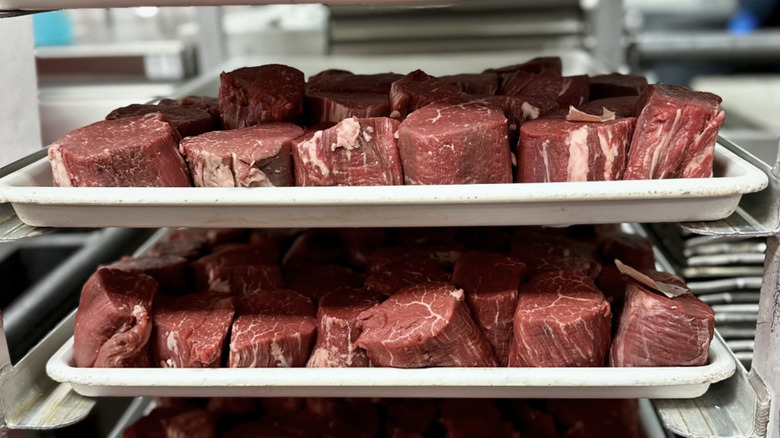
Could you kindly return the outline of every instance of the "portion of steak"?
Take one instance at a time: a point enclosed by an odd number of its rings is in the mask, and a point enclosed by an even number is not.
[[[465,103],[456,105],[433,104],[412,113],[400,124],[398,131],[398,145],[406,184],[443,184],[508,183],[512,182],[511,161],[507,130],[507,120],[502,111],[474,103]]]
[[[158,105],[163,106],[173,106],[192,107],[201,109],[209,113],[212,117],[215,129],[221,129],[221,119],[219,111],[219,98],[208,96],[187,96],[178,100],[168,99],[164,99],[159,102]]]
[[[618,328],[610,350],[609,360],[611,366],[624,367],[667,366],[701,366],[706,364],[710,345],[714,330],[714,313],[710,307],[693,295],[688,293],[672,298],[649,290],[631,280],[627,286],[623,310],[620,316]]]
[[[153,364],[165,368],[210,368],[222,366],[222,354],[226,338],[234,317],[234,299],[230,296],[219,293],[206,292],[190,294],[179,297],[159,295],[155,301],[154,326],[152,349]]]
[[[293,122],[300,116],[303,110],[303,98],[305,86],[304,75],[301,71],[288,66],[277,64],[270,64],[254,67],[246,67],[220,74],[219,107],[223,125],[225,129],[234,129],[266,122],[284,121]]]
[[[195,187],[247,187],[270,186],[294,186],[294,174],[291,150],[292,141],[304,134],[303,130],[294,124],[277,122],[279,123],[263,123],[258,125],[224,131],[216,131],[183,139],[179,147],[182,155],[186,157]]]
[[[694,91],[684,87],[662,84],[655,84],[647,87],[638,100],[635,112],[639,114],[635,130],[629,151],[624,179],[698,178],[712,176],[715,145],[719,129],[725,118],[725,114],[720,107],[721,97],[711,93]]]
[[[538,74],[547,70],[554,72],[560,75],[562,74],[562,59],[557,56],[546,56],[542,57],[536,57],[519,64],[515,64],[493,69],[485,70],[488,72],[495,72],[499,74],[503,74],[518,71],[524,71],[529,73]]]
[[[563,76],[550,70],[545,70],[538,74],[532,74],[522,70],[518,70],[506,76],[502,84],[501,94],[508,95],[525,95],[540,96],[554,99],[558,102],[559,108],[566,108],[570,105],[576,106],[587,102],[589,98],[589,79],[587,75]]]
[[[401,289],[405,287],[417,284],[436,281],[449,281],[451,276],[449,272],[442,268],[437,261],[429,257],[421,256],[415,257],[404,257],[389,262],[373,272],[365,279],[365,286],[369,289],[375,291],[384,296],[389,296]]]
[[[514,336],[510,350],[509,367],[595,367],[604,366],[610,342],[612,317],[609,305],[602,294],[588,277],[577,271],[553,271],[533,277],[529,282],[521,286],[514,318],[513,332]]]
[[[187,106],[163,104],[162,105],[142,104],[132,104],[127,106],[115,109],[106,116],[105,120],[116,120],[131,117],[142,116],[148,114],[160,112],[174,126],[182,137],[194,136],[207,132],[212,131],[217,128],[211,114],[205,110],[194,106]]]
[[[557,421],[566,431],[563,436],[569,438],[595,438],[606,437],[639,438],[645,436],[642,430],[637,399],[552,399],[547,401],[547,408]]]
[[[521,126],[518,156],[517,182],[559,182],[604,181],[620,179],[623,174],[627,152],[627,148],[631,141],[636,119],[626,118],[603,122],[573,122],[556,118],[545,118],[527,122]]]
[[[297,186],[391,185],[397,185],[403,182],[401,164],[396,141],[398,121],[385,117],[359,119],[354,117],[343,120],[334,127],[308,135],[299,140],[293,147],[293,155],[295,162],[295,178]]]
[[[633,268],[641,271],[655,268],[655,256],[653,244],[649,238],[636,234],[630,234],[618,231],[613,232],[603,233],[600,235],[601,245],[601,254],[605,262],[612,263],[617,259]]]
[[[213,438],[217,436],[215,423],[204,409],[186,406],[178,407],[157,407],[123,431],[122,438],[177,438],[181,437],[194,438]]]
[[[518,291],[525,274],[525,264],[519,260],[502,255],[479,251],[470,251],[460,256],[456,262],[452,278],[452,282],[455,286],[464,290],[467,302],[477,323],[494,350],[500,366],[507,365],[512,336],[512,326]]]
[[[155,256],[123,257],[118,261],[111,263],[108,267],[134,273],[139,273],[149,275],[158,282],[159,292],[173,294],[180,294],[188,292],[186,271],[188,260],[184,257],[172,255],[166,256]]]
[[[355,345],[365,349],[371,362],[375,365],[408,368],[436,366],[471,367],[487,367],[496,366],[497,362],[491,347],[474,321],[464,300],[464,292],[445,282],[433,282],[411,286],[400,290],[383,303],[360,314],[358,326],[363,330]]]
[[[150,363],[148,343],[152,329],[151,315],[153,299],[158,289],[157,282],[151,277],[143,274],[102,267],[91,275],[82,288],[75,320],[73,359],[77,367],[148,367]]]
[[[592,100],[576,107],[581,111],[590,114],[602,116],[604,108],[615,113],[616,118],[634,117],[634,110],[639,96],[620,96],[618,97],[611,97],[594,100]]]
[[[308,297],[317,302],[330,292],[344,288],[362,288],[364,283],[364,276],[346,267],[331,264],[296,263],[284,265],[283,270],[285,281],[287,287]]]
[[[499,78],[496,73],[488,72],[483,73],[469,74],[460,74],[443,76],[439,76],[438,79],[454,86],[462,93],[480,95],[493,95],[498,92],[499,84]]]
[[[271,243],[257,244],[231,244],[216,248],[212,253],[190,263],[193,275],[195,291],[208,291],[228,293],[236,295],[245,295],[260,289],[276,289],[284,286],[283,276],[277,262],[279,256],[278,249]]]
[[[151,187],[160,186],[183,187],[191,186],[190,177],[185,161],[178,152],[179,134],[161,113],[154,113],[149,115],[106,121],[101,121],[73,130],[52,144],[47,151],[52,168],[53,184],[57,186],[115,187]]]
[[[596,75],[590,77],[590,99],[594,100],[613,97],[624,96],[637,96],[641,94],[648,85],[647,77],[636,75],[626,75],[618,73],[612,73],[608,74]]]
[[[391,108],[390,117],[402,120],[409,114],[427,105],[437,102],[454,103],[462,101],[461,95],[456,87],[435,77],[431,76],[420,70],[415,70],[397,81],[393,82],[389,93]]]
[[[403,75],[395,73],[361,74],[354,74],[348,71],[331,69],[323,71],[309,78],[306,88],[306,92],[327,92],[350,93],[371,93],[389,95],[392,83],[402,78]]]
[[[337,123],[345,119],[353,117],[359,118],[380,117],[387,117],[390,113],[390,103],[388,94],[368,93],[358,93],[311,91],[307,90],[304,101],[305,122],[310,126],[322,123]]]
[[[236,317],[233,323],[230,341],[229,367],[237,368],[274,367],[299,367],[304,366],[309,355],[316,330],[316,306],[310,299],[296,292],[285,289],[275,289],[256,292],[238,299],[236,307]]]
[[[556,100],[538,96],[525,96],[521,95],[511,96],[498,95],[476,98],[470,102],[481,104],[502,110],[507,119],[507,123],[509,143],[513,150],[516,148],[518,139],[520,126],[526,121],[536,119],[558,109],[558,104]]]
[[[529,279],[552,271],[567,270],[579,272],[594,280],[599,276],[601,265],[598,260],[588,255],[575,252],[571,247],[558,243],[531,243],[529,244],[513,244],[510,254],[526,264],[526,275]]]
[[[358,316],[363,312],[377,305],[382,301],[380,295],[363,289],[343,288],[332,291],[320,299],[317,311],[317,332],[315,345],[306,365],[308,367],[368,367],[370,363],[366,352],[355,344],[362,330],[358,327]]]

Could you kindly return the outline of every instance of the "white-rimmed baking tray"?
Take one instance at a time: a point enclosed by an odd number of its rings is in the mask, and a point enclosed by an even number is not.
[[[592,182],[452,185],[444,186],[302,187],[240,188],[113,188],[53,187],[49,162],[42,159],[3,178],[0,182],[0,199],[11,203],[20,219],[27,225],[57,227],[160,227],[175,226],[198,227],[305,227],[551,225],[632,222],[664,222],[717,220],[728,216],[736,209],[742,194],[759,191],[767,186],[767,175],[720,145],[716,148],[715,165],[716,176],[712,178]]]
[[[734,373],[737,364],[717,334],[711,344],[707,365],[698,367],[574,368],[435,368],[413,369],[379,368],[225,368],[201,369],[145,368],[76,368],[72,361],[72,338],[47,362],[47,372],[52,379],[70,384],[76,392],[86,396],[160,396],[183,397],[232,396],[247,397],[418,397],[549,398],[695,398],[705,393],[710,384],[726,379]]]

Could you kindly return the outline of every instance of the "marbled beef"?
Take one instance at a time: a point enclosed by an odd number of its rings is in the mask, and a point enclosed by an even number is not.
[[[73,359],[77,367],[147,367],[150,363],[148,343],[152,329],[151,313],[152,309],[152,301],[158,289],[157,283],[151,276],[104,267],[92,274],[82,288],[75,320]]]
[[[609,97],[590,101],[576,107],[581,111],[590,114],[602,116],[604,108],[615,113],[616,118],[634,117],[634,112],[638,96],[621,96],[617,97]]]
[[[286,287],[296,291],[318,302],[321,298],[332,291],[344,288],[362,288],[364,283],[364,275],[343,266],[331,264],[299,263],[293,263],[283,265],[283,271]]]
[[[146,115],[115,120],[101,121],[73,130],[52,144],[47,151],[52,168],[53,185],[67,187],[130,187],[134,186],[145,187],[163,186],[180,187],[191,186],[190,177],[185,161],[178,152],[179,134],[160,112]]]
[[[321,72],[309,78],[306,87],[306,91],[349,93],[360,93],[389,94],[392,83],[402,78],[403,75],[395,73],[361,74],[354,74],[348,71],[343,70],[329,69]]]
[[[480,95],[493,95],[498,92],[499,84],[499,79],[497,73],[485,72],[486,73],[466,74],[460,74],[443,76],[439,76],[438,79],[454,86],[462,93]]]
[[[284,286],[282,274],[278,264],[279,255],[278,248],[271,242],[250,244],[229,244],[218,247],[212,253],[191,262],[190,266],[193,273],[194,287],[196,291],[210,291],[228,293],[240,296],[253,292],[259,289],[276,289]]]
[[[328,293],[320,299],[317,311],[317,332],[315,345],[306,365],[308,367],[366,367],[370,365],[366,352],[355,344],[361,332],[358,326],[358,316],[363,312],[381,303],[381,296],[368,290],[353,288],[341,288]]]
[[[486,183],[512,183],[510,150],[507,131],[507,120],[502,111],[474,103],[464,103],[455,105],[433,104],[418,110],[408,116],[400,125],[398,131],[398,145],[406,184],[463,184]]]
[[[434,258],[423,256],[405,257],[388,262],[378,269],[374,269],[372,273],[366,277],[365,284],[367,288],[384,296],[389,296],[403,288],[412,285],[435,281],[449,281],[451,276]]]
[[[201,187],[247,187],[270,186],[294,186],[294,175],[291,146],[293,140],[303,135],[303,130],[294,124],[278,122],[276,123],[263,123],[258,125],[224,131],[216,131],[183,139],[179,148],[182,155],[186,157],[194,185]]]
[[[631,141],[636,119],[632,118],[625,118],[602,122],[578,122],[557,118],[544,118],[526,122],[521,126],[518,153],[517,182],[573,182],[618,180],[623,174],[628,146]]]
[[[604,366],[610,342],[612,317],[609,305],[602,294],[588,277],[576,271],[553,271],[535,277],[521,287],[514,319],[513,331],[514,337],[510,348],[509,367],[595,367]]]
[[[295,68],[278,64],[270,64],[256,67],[245,67],[229,72],[220,73],[219,108],[224,129],[234,129],[266,122],[283,121],[295,122],[303,110],[303,99],[305,84],[303,73]]]
[[[402,169],[395,137],[398,129],[398,121],[385,117],[357,119],[353,117],[342,121],[332,128],[312,133],[298,140],[293,147],[293,155],[295,162],[295,178],[297,186],[394,185],[402,184]]]
[[[358,326],[363,330],[355,345],[365,349],[371,362],[375,365],[408,368],[439,366],[466,367],[489,367],[498,365],[493,350],[474,321],[465,302],[463,291],[446,282],[434,282],[411,286],[399,291],[383,303],[360,314]]]
[[[461,94],[456,87],[435,77],[431,76],[420,70],[415,70],[392,84],[390,92],[391,117],[402,120],[409,114],[425,106],[436,102],[453,103],[462,102]]]
[[[153,365],[166,368],[213,368],[222,366],[222,355],[226,338],[234,317],[234,300],[231,296],[221,293],[208,292],[190,294],[179,297],[159,295],[155,301],[154,326],[152,338]]]
[[[188,263],[187,259],[183,257],[174,255],[166,255],[164,256],[157,256],[123,257],[119,260],[109,265],[110,268],[119,269],[129,272],[145,274],[150,276],[158,282],[159,290],[161,293],[180,294],[189,292],[188,288],[186,268]]]
[[[316,331],[316,306],[310,299],[296,292],[286,289],[277,289],[256,292],[238,299],[236,306],[236,316],[232,326],[228,366],[235,368],[276,367],[299,367],[304,366],[309,355]]]
[[[337,123],[345,119],[353,117],[359,118],[380,117],[387,117],[390,113],[390,103],[388,94],[368,93],[359,93],[312,91],[307,90],[304,100],[305,123],[310,126],[325,123]]]
[[[127,106],[115,109],[106,116],[105,120],[116,120],[130,117],[141,116],[152,113],[160,112],[177,130],[182,137],[185,137],[197,135],[214,130],[218,127],[214,122],[212,115],[205,110],[194,106],[188,106],[165,104],[158,105],[148,104],[132,104]]]
[[[627,159],[627,165],[624,179],[698,178],[712,176],[715,145],[719,129],[725,118],[725,114],[720,107],[721,98],[713,93],[693,91],[685,87],[662,84],[655,84],[647,87],[638,99],[635,111],[638,115],[635,132],[632,139]]]

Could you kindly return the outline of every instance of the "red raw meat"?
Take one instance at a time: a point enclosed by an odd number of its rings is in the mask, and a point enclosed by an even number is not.
[[[194,136],[217,129],[217,127],[211,114],[207,111],[195,106],[138,104],[132,104],[127,106],[115,109],[106,116],[105,120],[117,120],[126,118],[146,115],[159,112],[173,125],[182,137]]]
[[[450,84],[427,74],[420,70],[415,70],[402,78],[392,83],[389,96],[390,97],[391,111],[390,117],[401,120],[405,119],[409,114],[427,105],[438,102],[449,103],[457,103],[463,100],[457,88]]]
[[[365,278],[365,286],[369,289],[375,291],[384,296],[389,296],[401,289],[405,287],[417,284],[435,281],[449,281],[451,276],[449,272],[442,268],[438,262],[430,257],[420,256],[416,257],[404,257],[388,262]]]
[[[189,292],[187,283],[186,270],[188,262],[186,258],[173,255],[168,256],[157,256],[123,257],[118,261],[112,263],[107,267],[134,273],[139,273],[149,275],[158,282],[159,292],[171,294],[180,294]]]
[[[311,126],[323,123],[337,123],[345,119],[352,118],[388,117],[390,113],[390,103],[388,94],[368,93],[358,93],[314,91],[307,90],[304,100],[304,106],[305,118],[307,125]]]
[[[590,77],[590,99],[594,100],[613,97],[624,96],[637,96],[641,94],[648,85],[648,81],[644,76],[634,75],[626,75],[618,73],[609,73],[611,74],[595,75]]]
[[[588,114],[602,116],[604,108],[615,113],[616,118],[620,118],[635,117],[635,106],[639,96],[621,96],[619,97],[611,97],[594,100],[588,102],[577,106],[577,109]]]
[[[124,430],[122,436],[124,438],[176,438],[180,437],[195,438],[213,438],[217,436],[214,422],[206,411],[193,407],[158,407]]]
[[[343,288],[362,288],[364,283],[364,276],[344,266],[325,264],[304,263],[284,264],[283,271],[287,287],[308,297],[317,302],[328,293]]]
[[[288,66],[277,64],[269,64],[255,67],[246,67],[220,74],[219,107],[223,125],[225,129],[234,129],[266,122],[286,121],[295,122],[303,110],[303,98],[305,86],[304,75],[301,71]]]
[[[403,75],[395,73],[361,74],[354,74],[348,71],[331,69],[323,71],[309,78],[306,88],[306,92],[310,92],[370,93],[389,95],[392,83],[402,78]]]
[[[439,76],[438,79],[454,86],[461,92],[466,94],[485,95],[494,95],[498,92],[499,84],[499,78],[496,73],[486,72],[485,73],[467,74],[460,74],[443,76]]]
[[[271,242],[263,244],[231,244],[216,248],[214,252],[190,263],[196,291],[210,291],[228,293],[239,296],[254,292],[259,289],[276,289],[284,286],[282,273],[277,263],[279,256],[278,248]]]

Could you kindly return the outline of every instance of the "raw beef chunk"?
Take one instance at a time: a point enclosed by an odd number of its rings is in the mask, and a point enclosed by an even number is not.
[[[297,126],[290,123],[264,123],[259,125],[224,131],[216,131],[183,139],[180,145],[180,153],[186,157],[194,185],[201,187],[246,187],[269,186],[294,186],[294,174],[291,150],[291,141],[303,135],[303,130]]]
[[[405,245],[397,246],[391,246],[380,248],[370,253],[367,262],[367,270],[369,274],[381,274],[390,263],[406,259],[430,258],[447,271],[451,271],[457,259],[464,251],[463,245],[457,242],[447,241],[440,242],[434,241],[427,242],[423,241],[419,243],[409,243]]]
[[[216,248],[212,253],[192,262],[190,266],[193,272],[193,277],[196,291],[209,291],[229,293],[236,295],[244,295],[260,289],[276,289],[284,286],[282,274],[277,262],[279,256],[278,249],[271,243],[259,244],[231,244]]]
[[[640,422],[638,400],[634,399],[552,399],[547,401],[547,408],[566,432],[562,436],[569,438],[595,438],[606,437],[639,438],[644,436]]]
[[[464,290],[467,302],[477,323],[496,353],[499,365],[506,366],[508,359],[512,336],[512,325],[519,287],[523,280],[525,271],[525,264],[519,260],[502,255],[478,251],[473,251],[462,254],[456,262],[452,278],[452,282],[455,286]]]
[[[462,101],[461,95],[455,86],[429,75],[420,70],[415,70],[392,84],[390,92],[391,117],[402,120],[409,114],[427,105],[437,102],[454,103]]]
[[[610,350],[610,365],[621,367],[667,366],[701,366],[706,364],[710,343],[713,336],[714,324],[714,314],[711,308],[693,295],[688,293],[672,298],[650,290],[632,281],[627,286],[624,306],[614,340]]]
[[[159,257],[164,256],[177,256],[182,257],[188,260],[193,260],[199,258],[207,252],[208,246],[205,241],[178,239],[180,240],[166,240],[157,242],[145,253],[149,256]]]
[[[647,79],[643,76],[633,75],[627,75],[615,73],[609,74],[590,76],[590,99],[594,100],[613,97],[624,96],[637,96],[641,94],[648,85]]]
[[[234,368],[261,367],[299,367],[304,366],[309,355],[316,331],[316,306],[310,299],[296,292],[285,289],[276,289],[257,292],[238,299],[236,307],[236,317],[233,323],[230,344],[229,366]]]
[[[206,411],[193,407],[158,407],[124,430],[122,436],[124,438],[176,438],[180,437],[197,438],[213,438],[217,437],[215,424]]]
[[[154,365],[167,368],[210,368],[222,366],[222,354],[226,338],[234,317],[234,299],[226,294],[207,292],[191,294],[179,297],[169,297],[161,294],[155,302],[154,327],[152,350]]]
[[[479,399],[444,399],[439,402],[440,417],[438,422],[446,429],[446,437],[451,438],[520,438],[520,435],[509,422],[502,420],[500,411],[491,400]]]
[[[294,438],[295,436],[284,431],[279,425],[272,421],[265,420],[263,421],[258,421],[242,423],[228,430],[223,434],[223,438]]]
[[[398,130],[398,145],[406,184],[463,184],[486,183],[512,183],[510,151],[507,132],[507,120],[502,111],[474,103],[453,105],[434,104],[414,112],[401,123]]]
[[[404,437],[420,437],[433,426],[436,421],[438,414],[438,402],[428,399],[410,398],[408,399],[388,399],[384,404],[387,420],[387,434],[388,438],[393,437],[403,438]],[[416,433],[419,435],[410,435]]]
[[[188,292],[186,270],[188,260],[180,256],[171,255],[169,256],[154,256],[124,257],[108,266],[109,268],[120,269],[129,272],[145,274],[150,276],[158,282],[159,289],[160,293],[179,294]]]
[[[602,294],[588,277],[576,271],[555,271],[536,276],[520,288],[513,329],[514,338],[510,350],[509,367],[595,367],[604,366],[610,342],[612,316],[609,305]]]
[[[589,80],[587,75],[566,76],[547,70],[537,74],[533,74],[520,70],[504,76],[500,95],[527,95],[544,97],[556,100],[560,108],[566,108],[570,105],[576,106],[587,102],[589,98]]]
[[[655,84],[647,87],[637,102],[638,119],[628,155],[624,179],[698,178],[712,176],[715,145],[719,129],[725,118],[725,114],[720,107],[721,98],[711,93],[693,91],[684,87],[662,84]]]
[[[623,174],[627,152],[636,119],[626,118],[603,122],[575,122],[553,118],[545,118],[527,122],[521,125],[518,157],[517,182],[557,182],[606,181],[619,179]]]
[[[498,74],[487,72],[486,73],[468,74],[458,74],[438,77],[438,79],[454,86],[462,93],[480,95],[493,95],[498,92],[499,82]]]
[[[445,282],[433,282],[408,287],[399,291],[381,304],[361,313],[358,326],[363,330],[355,345],[365,349],[371,362],[376,365],[406,368],[437,366],[470,367],[488,367],[498,365],[492,349],[474,321],[464,300],[464,292]]]
[[[600,238],[602,242],[601,247],[601,254],[605,262],[612,263],[617,259],[633,268],[641,271],[655,268],[655,255],[652,240],[637,234],[630,234],[618,231],[601,233]]]
[[[179,134],[159,112],[148,115],[94,123],[70,132],[49,147],[48,156],[52,166],[53,182],[55,186],[120,187],[138,186],[143,187],[165,186],[178,187],[191,186],[190,177],[185,161],[178,152]]]
[[[319,306],[317,310],[317,332],[315,345],[306,365],[308,367],[366,367],[370,365],[366,352],[355,344],[361,332],[358,326],[358,316],[363,312],[379,304],[382,299],[379,295],[363,289],[342,288],[329,293],[320,299]]]
[[[221,117],[219,111],[219,99],[215,97],[205,96],[188,96],[177,100],[169,99],[164,99],[159,102],[158,105],[163,106],[173,106],[192,107],[201,109],[209,113],[212,117],[216,129],[221,128]]]
[[[324,92],[355,93],[371,93],[389,95],[392,83],[402,78],[403,75],[395,73],[361,74],[354,74],[350,72],[342,70],[326,70],[309,78],[306,88],[307,92],[311,91]]]
[[[255,67],[245,67],[229,72],[220,73],[219,108],[224,129],[234,129],[266,122],[283,121],[295,122],[301,114],[303,109],[303,99],[305,84],[303,72],[288,66],[276,64],[271,64]]]
[[[311,126],[323,123],[337,123],[345,119],[353,117],[359,118],[380,117],[387,117],[390,113],[390,102],[387,94],[307,91],[304,100],[305,115],[306,123]]]
[[[293,155],[295,162],[295,178],[297,186],[393,185],[403,184],[401,165],[395,137],[398,129],[398,122],[386,117],[358,119],[353,117],[342,121],[332,128],[312,133],[297,141],[293,148]]]
[[[517,71],[524,71],[529,73],[538,74],[547,70],[554,72],[560,75],[562,74],[562,58],[555,56],[548,56],[546,57],[537,57],[522,63],[502,67],[494,69],[488,69],[487,72],[495,72],[501,75]]]
[[[363,275],[343,266],[328,264],[296,263],[283,266],[284,277],[287,287],[300,293],[312,299],[316,302],[320,300],[323,296],[335,290],[343,288],[362,288],[364,281]]]
[[[173,105],[131,104],[114,110],[106,116],[105,120],[116,120],[131,117],[141,116],[152,113],[160,112],[177,130],[182,137],[198,135],[216,129],[215,123],[211,114],[203,109],[192,106],[188,107],[177,105]]]
[[[614,97],[604,98],[596,100],[592,100],[576,107],[581,111],[590,114],[602,116],[604,108],[615,113],[616,118],[634,117],[634,112],[638,96],[621,96],[619,97]]]
[[[558,243],[532,243],[528,244],[513,244],[510,254],[526,263],[526,277],[532,278],[547,272],[562,270],[577,271],[586,275],[593,280],[597,278],[601,269],[601,264],[591,256],[574,251],[571,247]]]
[[[153,299],[158,289],[157,283],[151,276],[109,268],[99,268],[87,281],[82,289],[75,319],[73,357],[76,367],[142,367],[149,366],[150,362],[148,343],[152,329],[151,312]]]
[[[481,104],[502,110],[507,120],[508,136],[510,145],[514,149],[517,144],[520,126],[526,121],[536,119],[558,109],[558,104],[555,100],[543,97],[535,96],[508,96],[499,95],[477,98],[470,102]]]
[[[384,264],[382,268],[377,270],[365,278],[365,286],[369,289],[375,291],[384,296],[389,296],[401,289],[405,287],[417,284],[435,281],[450,281],[450,273],[441,267],[437,261],[429,257],[420,256],[416,257],[405,257]]]

